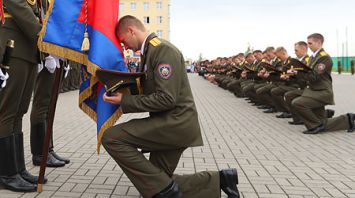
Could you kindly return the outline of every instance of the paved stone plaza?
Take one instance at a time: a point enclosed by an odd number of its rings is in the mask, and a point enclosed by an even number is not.
[[[326,133],[318,135],[305,135],[300,132],[306,129],[302,126],[292,126],[287,124],[288,119],[277,119],[274,114],[266,114],[230,93],[194,74],[189,75],[197,107],[204,140],[204,146],[185,150],[177,169],[176,173],[192,173],[196,171],[213,170],[234,167],[238,169],[240,182],[239,187],[242,197],[267,197],[271,198],[288,197],[296,198],[301,197],[355,197],[355,133],[347,133],[343,131]],[[55,149],[59,154],[70,158],[71,163],[62,168],[47,168],[46,174],[49,180],[41,194],[35,193],[15,193],[5,190],[0,190],[0,197],[83,197],[87,198],[102,197],[139,197],[139,193],[117,165],[102,148],[99,156],[96,152],[96,124],[78,108],[78,91],[68,93],[60,94],[56,114],[54,128]],[[333,74],[336,105],[327,107],[336,110],[336,116],[350,111],[355,113],[355,76]],[[38,174],[39,168],[32,165],[29,144],[29,119],[27,114],[24,123],[25,144],[27,168],[32,173]],[[147,116],[146,114],[130,114],[122,116],[120,123],[135,117]]]

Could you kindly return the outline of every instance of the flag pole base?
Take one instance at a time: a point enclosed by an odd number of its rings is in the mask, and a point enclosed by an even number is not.
[[[43,184],[37,184],[37,192],[40,193],[43,191]]]

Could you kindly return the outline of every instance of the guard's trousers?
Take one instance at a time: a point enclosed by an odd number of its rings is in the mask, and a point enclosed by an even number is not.
[[[219,171],[208,171],[187,175],[175,175],[174,172],[181,156],[183,152],[186,148],[177,148],[166,143],[160,143],[149,141],[136,137],[121,129],[119,124],[106,130],[102,138],[102,144],[106,150],[118,164],[131,181],[142,195],[144,198],[150,198],[164,189],[174,180],[178,185],[182,193],[184,198],[216,198],[220,197],[220,188]],[[150,152],[149,161],[137,148]]]
[[[304,123],[307,129],[312,129],[319,126],[323,123],[325,122],[326,117],[325,106],[326,104],[312,98],[301,96],[292,100],[292,104],[291,104],[293,108],[297,114]]]
[[[9,76],[6,87],[0,92],[0,138],[7,137],[13,133],[17,134],[22,133],[22,121],[23,115],[27,112],[30,102],[34,84],[37,73],[37,65],[29,62],[22,59],[15,58],[11,58],[9,65],[10,65],[10,69],[8,70]]]

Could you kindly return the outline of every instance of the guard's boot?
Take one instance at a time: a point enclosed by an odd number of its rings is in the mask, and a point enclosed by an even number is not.
[[[22,178],[18,172],[18,168],[16,160],[16,153],[14,136],[12,133],[12,135],[4,138],[0,138],[0,161],[1,159],[0,168],[0,186],[2,186],[7,189],[10,190],[18,192],[35,192],[37,188],[37,185],[29,183],[29,182]]]
[[[351,113],[349,113],[347,114],[349,123],[349,130],[348,128],[347,132],[351,132],[355,131],[355,114]]]
[[[234,168],[230,168],[232,169],[224,169],[220,171],[219,170],[220,182],[220,187],[228,196],[228,198],[239,198],[240,196],[237,186],[238,182],[238,177],[237,170]]]
[[[45,120],[44,122],[40,122],[35,124],[31,124],[30,141],[31,147],[32,159],[33,165],[38,166],[40,166],[42,159],[42,150],[43,148],[46,131],[47,126]],[[48,153],[48,156],[46,166],[49,167],[63,167],[66,163],[57,159],[50,153]]]
[[[335,112],[334,110],[330,109],[326,109],[326,112],[327,118],[332,118],[334,116]]]
[[[21,134],[15,134],[15,142],[16,156],[18,167],[18,174],[24,179],[28,182],[32,183],[33,184],[37,184],[38,182],[38,176],[34,176],[31,174],[26,170],[24,154],[23,134],[24,133],[19,133]],[[47,181],[47,179],[45,176],[43,182],[44,183],[48,182]]]
[[[55,158],[60,161],[62,161],[66,164],[69,164],[70,162],[71,161],[67,158],[59,156],[54,150],[53,143],[53,136],[52,134],[51,140],[49,146],[49,153]]]
[[[53,149],[51,148],[50,147],[49,152],[50,154],[57,159],[57,160],[62,161],[66,164],[70,163],[70,160],[68,158],[62,157],[55,153]]]
[[[325,126],[326,125],[322,124],[314,128],[310,129],[309,129],[303,132],[303,134],[318,134],[326,131]]]
[[[177,183],[173,181],[167,186],[167,187],[157,194],[152,197],[155,198],[180,198],[182,197],[182,193],[180,191]]]

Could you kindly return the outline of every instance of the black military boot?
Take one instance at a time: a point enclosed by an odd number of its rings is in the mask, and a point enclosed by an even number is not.
[[[54,148],[49,148],[49,153],[58,160],[61,161],[62,161],[66,164],[70,163],[70,160],[67,158],[62,157],[55,153],[53,149]]]
[[[29,183],[29,182],[22,178],[18,172],[18,168],[16,160],[16,153],[14,136],[12,133],[12,135],[4,138],[0,138],[0,158],[1,162],[0,165],[0,186],[2,186],[7,189],[18,192],[35,192],[37,188],[37,185]]]
[[[347,114],[349,123],[349,130],[348,128],[347,132],[351,132],[355,131],[355,114],[351,113],[349,113]]]
[[[27,171],[26,169],[24,155],[24,154],[23,133],[18,134],[15,134],[15,140],[16,158],[18,166],[18,174],[24,179],[29,182],[33,184],[37,184],[38,182],[38,176],[34,176]],[[43,182],[44,183],[48,182],[47,181],[47,179],[45,176]]]
[[[176,182],[172,181],[167,187],[157,194],[152,197],[155,198],[180,198],[182,197],[182,193],[180,191],[178,187],[178,184]]]
[[[220,171],[219,170],[220,182],[220,187],[228,196],[228,198],[239,198],[240,196],[237,186],[238,182],[238,178],[237,171],[235,168],[230,168],[232,169],[224,169]]]
[[[56,152],[55,154],[53,143],[53,136],[52,134],[51,140],[49,146],[49,153],[55,158],[60,161],[62,161],[66,164],[69,164],[70,162],[71,161],[67,158],[59,156]]]
[[[334,116],[335,112],[334,110],[330,109],[326,109],[326,114],[327,118],[332,118]]]
[[[44,122],[37,123],[35,124],[31,124],[30,140],[31,146],[32,159],[33,165],[38,166],[40,166],[42,159],[42,151],[44,143],[46,129],[47,127],[45,120]],[[48,153],[47,163],[47,167],[62,167],[65,165],[65,161],[61,161],[56,158],[50,153]]]

